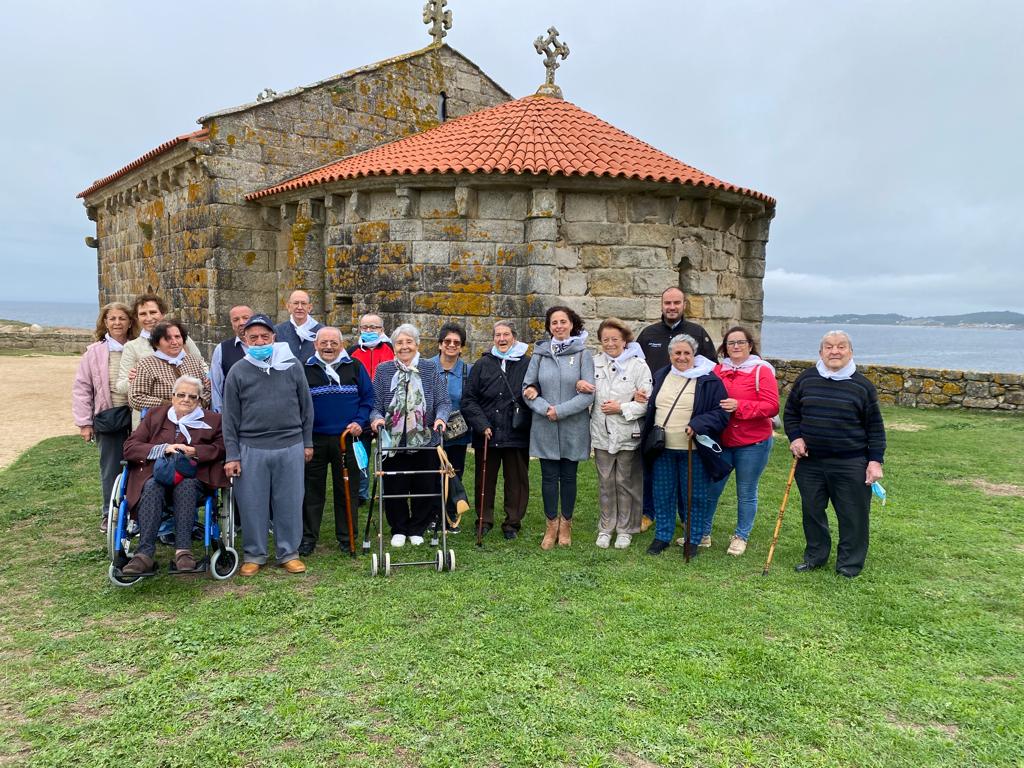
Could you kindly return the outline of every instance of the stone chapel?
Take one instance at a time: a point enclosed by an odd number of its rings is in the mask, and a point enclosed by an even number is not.
[[[85,241],[96,250],[100,304],[153,290],[165,296],[199,341],[210,344],[230,334],[227,309],[241,303],[283,319],[287,294],[299,287],[311,293],[314,316],[349,333],[362,312],[377,311],[390,329],[402,321],[414,322],[429,336],[448,318],[466,325],[473,355],[489,346],[491,324],[499,317],[517,322],[526,341],[539,338],[545,309],[555,302],[574,306],[592,330],[603,318],[615,315],[639,328],[659,317],[661,290],[678,285],[688,294],[688,316],[704,324],[717,342],[726,326],[740,321],[760,331],[766,244],[776,202],[764,194],[716,179],[663,153],[566,100],[554,82],[554,70],[569,51],[553,28],[534,45],[545,58],[547,77],[536,93],[516,100],[475,64],[442,41],[451,18],[443,0],[432,0],[423,12],[435,41],[428,47],[282,93],[266,90],[253,102],[200,117],[200,130],[171,139],[79,193],[97,233]]]

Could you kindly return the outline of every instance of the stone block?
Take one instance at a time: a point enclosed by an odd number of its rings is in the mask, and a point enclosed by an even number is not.
[[[605,246],[584,246],[578,249],[580,253],[580,265],[584,268],[590,269],[611,266],[612,261],[610,248]]]
[[[602,194],[593,194],[574,192],[566,192],[564,200],[564,212],[563,217],[566,222],[605,222],[607,218],[607,197]]]
[[[741,273],[743,277],[752,278],[763,278],[765,273],[765,261],[761,259],[746,258],[741,261]]]
[[[461,72],[456,73],[455,83],[457,88],[464,90],[478,92],[481,90],[481,79],[479,75]]]
[[[528,245],[520,244],[498,244],[492,246],[495,248],[494,257],[494,263],[498,265],[517,266],[524,266],[527,262],[528,251],[532,252],[537,247],[533,244]],[[477,244],[483,246],[491,244]]]
[[[496,254],[497,246],[492,243],[465,243],[454,247],[451,258],[453,266],[458,265],[494,265],[496,261]]]
[[[423,221],[416,219],[392,219],[389,223],[389,236],[391,241],[417,241],[423,239]]]
[[[702,226],[709,229],[718,230],[724,229],[726,225],[726,210],[724,206],[714,203],[709,203],[703,217]]]
[[[596,296],[614,296],[618,297],[629,296],[632,292],[632,276],[631,271],[622,269],[597,269],[589,271],[590,294]]]
[[[624,225],[611,223],[574,222],[564,224],[565,237],[568,242],[574,244],[589,244],[610,245],[625,243],[626,229]]]
[[[745,278],[740,280],[737,292],[737,297],[741,299],[762,301],[764,296],[764,288],[762,280],[753,278]]]
[[[645,320],[643,299],[633,298],[610,298],[596,297],[596,313],[598,317],[608,317],[613,316],[629,322],[637,322]]]
[[[425,240],[448,241],[460,242],[467,240],[467,229],[465,221],[461,219],[426,219],[422,222],[422,235]],[[480,239],[474,237],[472,239]]]
[[[587,293],[588,283],[587,273],[585,271],[571,270],[560,270],[559,289],[560,294],[564,296],[582,296]]]
[[[717,292],[721,295],[738,297],[739,281],[735,274],[726,272],[717,274]]]
[[[673,241],[672,254],[673,265],[684,270],[690,269],[701,270],[706,267],[708,260],[706,256],[708,249],[697,239],[691,237]]]
[[[704,315],[702,316],[716,318],[730,318],[739,317],[740,313],[740,303],[735,299],[713,296],[706,298]]]
[[[877,372],[873,378],[873,382],[878,390],[899,391],[904,389],[904,381],[902,376],[897,373],[891,373]]]
[[[508,219],[520,221],[527,217],[527,193],[519,191],[489,190],[480,189],[477,194],[477,205],[478,217],[482,219]]]
[[[1008,392],[1003,398],[1004,403],[1011,404],[1017,406],[1024,406],[1024,392],[1015,391],[1017,392]]]
[[[632,224],[628,225],[627,244],[635,245],[657,246],[666,248],[671,246],[676,235],[676,228],[668,224],[647,223],[645,224]]]
[[[714,250],[710,252],[710,268],[717,272],[723,272],[727,270],[729,266],[729,256],[722,251]]]
[[[668,216],[664,199],[643,195],[630,195],[628,199],[628,214],[630,222],[667,222]]]
[[[441,190],[421,190],[419,196],[419,213],[421,218],[453,218],[458,215],[455,203],[454,189],[443,189]]]
[[[555,253],[556,265],[562,268],[567,268],[572,269],[577,268],[580,264],[580,249],[577,247],[555,247]]]
[[[667,287],[678,284],[679,278],[678,273],[670,269],[652,269],[632,272],[632,293],[642,295],[658,296],[660,302],[660,295]]]
[[[369,208],[366,218],[373,220],[379,220],[399,218],[403,216],[408,204],[407,199],[397,197],[393,191],[378,191],[370,194]]]
[[[525,225],[525,239],[530,242],[537,241],[541,241],[552,242],[558,239],[558,224],[557,219],[552,217],[546,218],[531,218],[526,220]]]
[[[531,265],[535,264],[542,265],[555,265],[556,261],[555,251],[555,247],[553,243],[545,242],[531,242],[526,245],[526,255],[527,263]]]
[[[554,291],[559,284],[559,270],[553,266],[532,265],[525,269],[519,270],[519,292],[525,295],[534,294],[548,294]]]
[[[420,263],[445,264],[449,263],[452,251],[452,244],[447,242],[420,241],[412,244],[413,263]]]
[[[996,408],[1000,402],[994,398],[965,396],[962,401],[962,405],[966,408],[971,408],[989,410]]]
[[[378,292],[373,306],[367,306],[360,312],[373,311],[384,316],[385,323],[387,328],[392,328],[401,323],[411,310],[412,302],[409,294],[404,291],[384,291]]]
[[[723,238],[723,242],[722,246],[724,251],[728,254],[732,255],[736,255],[740,253],[740,249],[741,243],[738,237],[734,235],[726,233]]]
[[[433,315],[454,316],[489,316],[491,312],[491,303],[489,295],[475,294],[456,294],[445,291],[436,293],[432,292],[414,293],[411,297],[411,305],[413,310],[420,311]]]
[[[497,219],[471,219],[468,224],[466,239],[472,241],[478,241],[483,240],[498,243],[520,243],[524,241],[524,227],[522,222]]]
[[[610,250],[610,257],[609,266],[631,269],[666,269],[671,267],[665,250],[653,247],[623,246],[612,246]]]
[[[531,190],[529,211],[528,215],[531,217],[552,217],[557,215],[559,209],[558,204],[558,192],[553,189],[536,188]]]
[[[945,382],[941,384],[941,392],[948,396],[960,396],[965,394],[965,388],[961,384],[954,382]]]
[[[971,398],[986,398],[989,394],[989,385],[987,381],[968,381],[964,391],[965,391],[965,395]]]

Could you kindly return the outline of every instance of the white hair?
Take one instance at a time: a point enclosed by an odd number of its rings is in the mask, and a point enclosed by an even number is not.
[[[504,327],[508,328],[511,332],[514,338],[518,338],[515,326],[511,321],[507,320],[500,320],[493,324],[493,331],[495,331],[500,327]]]
[[[392,333],[392,339],[395,340],[401,335],[406,335],[411,337],[418,346],[420,342],[420,332],[414,325],[406,323],[398,326]]]
[[[670,352],[677,345],[681,343],[688,344],[691,348],[691,352],[696,353],[698,348],[696,340],[691,336],[687,334],[678,334],[672,338],[669,343],[668,348]]]
[[[202,395],[203,387],[201,380],[195,377],[187,375],[184,375],[177,378],[174,383],[172,389],[172,393],[178,393],[179,385],[186,384],[193,386],[197,394]]]
[[[315,336],[315,340],[319,339],[321,333],[325,331],[332,331],[337,333],[339,338],[339,342],[343,340],[343,335],[340,329],[336,327],[332,326],[321,326],[317,331]]]
[[[830,337],[837,336],[845,339],[851,351],[853,350],[853,345],[852,340],[847,332],[838,329],[836,330],[830,330],[823,335],[819,344],[819,352],[824,346],[825,340]]]

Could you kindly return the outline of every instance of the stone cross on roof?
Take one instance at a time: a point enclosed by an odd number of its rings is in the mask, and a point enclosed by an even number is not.
[[[553,26],[548,28],[546,37],[539,35],[534,44],[537,53],[545,56],[544,61],[546,72],[546,79],[544,84],[537,89],[537,94],[562,98],[562,91],[554,82],[555,70],[559,67],[558,58],[566,59],[570,52],[569,47],[564,43],[558,41],[558,30]]]
[[[452,25],[452,15],[450,10],[444,10],[448,0],[429,0],[425,4],[423,10],[423,23],[430,25],[429,32],[433,39],[435,45],[440,45]]]

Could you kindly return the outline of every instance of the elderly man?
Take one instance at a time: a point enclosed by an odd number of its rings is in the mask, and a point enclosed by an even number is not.
[[[806,546],[802,562],[795,567],[798,572],[809,572],[826,564],[832,548],[826,508],[830,500],[838,520],[839,536],[836,559],[836,573],[848,578],[855,578],[862,571],[868,548],[869,516],[872,483],[881,478],[886,438],[875,387],[855,368],[851,338],[844,331],[831,331],[822,338],[817,365],[802,372],[791,390],[784,410],[784,424],[791,451],[798,460],[796,478],[801,497]]]
[[[378,365],[394,359],[395,353],[391,341],[385,333],[383,321],[379,315],[372,313],[366,313],[359,319],[359,337],[357,342],[349,347],[348,352],[352,357],[362,363],[372,382]],[[360,478],[359,489],[359,498],[366,501],[369,497],[369,481],[367,475]],[[368,455],[371,451],[372,432],[366,430],[361,438]]]
[[[150,344],[150,337],[153,329],[164,319],[167,312],[167,306],[162,297],[152,293],[146,293],[136,297],[133,305],[140,328],[140,336],[126,343],[123,350],[115,388],[118,393],[128,396],[131,385],[137,374],[137,364],[140,359],[153,354],[154,350]],[[202,363],[204,371],[208,370],[205,361],[193,339],[189,337],[185,344],[185,351],[197,359]],[[136,428],[141,420],[141,411],[132,410],[132,429]]]
[[[297,555],[302,533],[302,500],[304,480],[304,464],[313,458],[313,405],[304,373],[286,343],[275,343],[274,325],[267,315],[255,314],[245,323],[243,338],[247,348],[244,359],[229,370],[225,383],[223,410],[223,430],[226,453],[224,469],[227,476],[237,478],[234,485],[244,533],[242,576],[254,576],[268,560],[268,531],[271,505],[274,513],[274,533],[277,562],[289,573],[302,573],[307,569]]]
[[[286,305],[289,312],[289,319],[277,325],[274,329],[277,337],[278,342],[284,342],[288,344],[294,356],[300,361],[304,361],[314,354],[313,340],[317,331],[321,326],[310,314],[312,306],[309,294],[301,289],[292,292]]]
[[[361,475],[352,444],[369,427],[369,416],[374,400],[372,381],[361,363],[349,356],[344,347],[342,334],[338,328],[325,326],[319,329],[314,340],[315,354],[307,360],[304,369],[313,404],[313,458],[306,466],[302,540],[298,553],[304,557],[314,551],[319,535],[324,508],[328,466],[332,475],[335,536],[342,551],[349,551],[350,544],[342,470],[343,459],[349,476],[349,502],[352,512],[358,511],[359,501],[358,488]],[[352,438],[346,438],[347,451],[342,452],[341,435],[347,430]],[[358,515],[353,515],[353,535],[357,536]]]
[[[686,296],[679,287],[669,287],[662,292],[661,301],[662,314],[659,321],[644,328],[637,338],[637,342],[643,351],[645,359],[652,374],[669,365],[669,340],[680,334],[689,335],[697,341],[698,347],[695,353],[715,362],[718,358],[709,334],[700,324],[684,319]],[[641,523],[641,530],[646,531],[653,522],[655,516],[652,483],[652,472],[645,465],[644,472],[643,495],[643,517]],[[706,545],[710,547],[710,536]]]
[[[222,408],[224,382],[230,368],[244,357],[247,348],[243,339],[243,330],[245,325],[254,313],[248,306],[240,305],[231,308],[229,312],[229,320],[235,335],[223,341],[215,348],[210,360],[210,377],[212,389],[212,409],[220,414]]]

